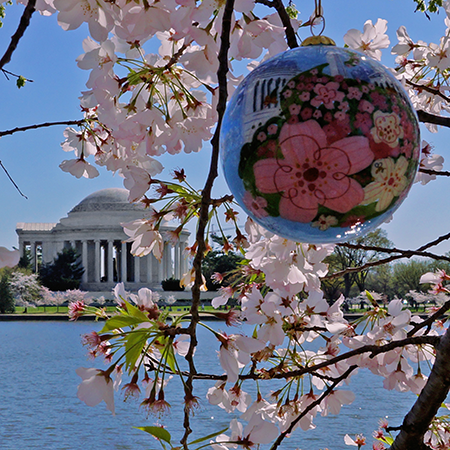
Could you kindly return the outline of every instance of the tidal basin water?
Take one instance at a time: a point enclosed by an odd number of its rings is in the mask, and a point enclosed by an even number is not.
[[[0,322],[0,450],[118,450],[133,449],[158,450],[162,448],[153,437],[132,427],[158,424],[158,419],[152,416],[147,417],[136,401],[124,401],[120,391],[116,396],[116,416],[112,416],[103,403],[94,408],[88,407],[77,398],[76,393],[80,380],[75,371],[79,366],[105,368],[100,361],[94,362],[88,359],[86,350],[81,344],[81,335],[101,328],[101,324],[92,322]],[[315,450],[324,449],[335,450],[352,449],[344,444],[343,435],[361,433],[369,438],[378,425],[378,419],[387,417],[391,426],[400,425],[402,417],[410,408],[416,398],[412,393],[404,394],[383,390],[382,379],[364,370],[353,379],[350,388],[356,393],[356,399],[352,405],[344,406],[339,416],[318,417],[315,421],[317,428],[307,432],[297,431],[281,445],[283,450]],[[201,398],[201,404],[193,420],[195,429],[204,436],[228,426],[231,418],[216,407],[210,406],[205,398],[206,391],[213,383],[195,382],[196,394]],[[207,330],[200,328],[199,333],[200,344],[197,353],[200,370],[221,373],[216,354],[216,341]],[[173,379],[169,384],[165,399],[173,406],[171,415],[160,420],[174,437],[180,437],[182,433],[181,397]],[[208,322],[208,326],[230,332],[222,322]],[[196,433],[193,439],[202,435]]]

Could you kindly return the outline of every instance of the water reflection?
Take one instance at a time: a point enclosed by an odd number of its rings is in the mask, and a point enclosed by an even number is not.
[[[148,420],[136,401],[122,402],[120,392],[116,399],[116,417],[111,415],[103,403],[94,408],[87,407],[76,398],[76,390],[81,379],[74,373],[77,367],[99,367],[98,363],[87,359],[86,349],[81,346],[80,335],[101,328],[101,324],[85,322],[0,322],[0,450],[29,450],[40,449],[51,450],[160,449],[159,444],[150,436],[131,427],[152,425],[159,420],[150,415]],[[351,386],[356,395],[355,404],[343,408],[340,416],[318,417],[316,421],[317,430],[306,432],[298,431],[283,444],[283,450],[316,450],[327,447],[331,450],[341,450],[348,449],[343,440],[345,434],[364,433],[368,438],[377,427],[379,418],[389,416],[390,425],[400,425],[402,417],[409,409],[415,399],[414,395],[387,391],[382,388],[382,379],[364,370],[356,376]],[[195,386],[196,394],[201,400],[201,405],[194,418],[194,427],[204,435],[228,426],[230,417],[209,405],[205,398],[206,390],[215,383],[196,381]],[[198,370],[222,373],[216,357],[217,345],[208,330],[199,328]],[[175,436],[181,436],[182,411],[179,406],[182,398],[175,389],[168,389],[166,400],[173,406],[171,417],[160,421],[169,425],[169,431]],[[224,323],[210,322],[210,327],[226,330]],[[252,393],[249,382],[243,389]],[[178,383],[172,379],[171,383],[174,387]]]

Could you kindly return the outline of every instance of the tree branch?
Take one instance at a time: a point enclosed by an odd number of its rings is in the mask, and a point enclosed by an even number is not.
[[[4,171],[8,178],[19,193],[22,196],[26,199],[28,199],[28,197],[24,194],[22,192],[14,180],[11,176],[6,168],[0,160],[0,166]]]
[[[195,274],[195,280],[192,289],[191,321],[188,328],[190,335],[190,345],[187,354],[185,358],[189,365],[189,372],[185,384],[185,392],[186,396],[192,396],[193,386],[193,378],[196,373],[193,356],[196,345],[197,347],[196,327],[200,319],[199,313],[200,297],[200,288],[203,284],[202,267],[202,261],[206,250],[205,233],[209,217],[209,210],[211,203],[211,194],[214,181],[218,175],[219,143],[220,132],[227,101],[227,75],[229,70],[228,65],[228,52],[230,45],[231,21],[234,9],[234,0],[227,0],[224,8],[224,12],[222,21],[221,44],[218,56],[219,66],[217,73],[219,86],[218,88],[219,94],[217,109],[218,117],[216,129],[213,137],[211,141],[212,151],[209,173],[203,190],[199,214],[198,226],[196,235],[197,251],[193,263],[193,267]],[[186,403],[184,415],[184,426],[185,432],[180,442],[183,446],[185,450],[188,450],[187,441],[188,437],[191,433],[189,416],[190,412]]]
[[[310,404],[292,421],[287,429],[279,435],[277,439],[273,444],[269,450],[276,450],[287,435],[289,435],[300,420],[305,417],[307,413],[320,404],[334,389],[339,383],[347,378],[352,372],[358,368],[359,366],[353,365],[344,373],[337,379],[323,392],[319,398]]]
[[[85,122],[84,118],[79,120],[66,121],[48,122],[21,127],[15,127],[17,128],[1,131],[0,132],[0,137],[13,134],[17,132],[27,131],[28,130],[54,126],[60,125],[64,125],[68,126],[73,125],[80,126]]]
[[[418,117],[420,122],[427,123],[436,124],[434,125],[439,125],[450,128],[450,117],[441,116],[437,115],[431,114],[422,110],[417,110]]]
[[[326,280],[342,277],[346,274],[348,274],[360,272],[373,267],[389,263],[395,260],[405,258],[410,258],[413,256],[418,256],[427,257],[436,260],[450,261],[450,257],[442,255],[438,255],[429,252],[425,252],[425,250],[438,244],[446,240],[450,239],[450,233],[448,233],[422,246],[416,250],[404,250],[393,248],[395,249],[373,246],[368,246],[360,244],[341,243],[336,245],[339,247],[345,247],[353,249],[360,249],[368,251],[375,251],[381,253],[386,253],[390,254],[394,253],[398,253],[398,254],[362,265],[357,267],[350,267],[344,270],[330,274],[329,274],[321,279]]]
[[[430,86],[417,84],[410,81],[411,80],[406,80],[406,84],[412,87],[418,91],[421,92],[421,91],[425,91],[432,94],[440,97],[447,102],[450,103],[450,98],[446,96],[438,89]]]
[[[444,176],[450,176],[450,172],[448,171],[437,171],[429,169],[420,168],[419,171],[423,173],[431,175]]]
[[[404,347],[408,345],[423,345],[427,344],[436,347],[440,342],[441,337],[437,336],[421,335],[423,336],[413,336],[400,340],[393,341],[387,344],[381,345],[365,345],[356,349],[346,352],[317,364],[289,371],[274,373],[268,378],[265,373],[254,373],[253,371],[247,374],[239,375],[239,380],[252,380],[269,381],[275,379],[286,379],[298,377],[317,372],[317,371],[333,365],[348,359],[365,353],[369,353],[371,358],[379,354],[386,353],[395,349]],[[227,375],[220,375],[200,373],[196,373],[192,378],[196,380],[227,380]],[[188,376],[188,372],[182,372],[182,375]]]
[[[4,66],[10,62],[13,53],[16,49],[20,40],[21,39],[30,23],[31,17],[35,10],[36,0],[29,0],[27,6],[26,6],[22,15],[17,29],[13,36],[11,37],[11,41],[8,47],[3,56],[0,60],[0,70],[2,70]]]
[[[437,320],[445,314],[450,308],[450,300],[449,300],[444,303],[444,305],[422,322],[414,324],[412,329],[408,332],[407,336],[409,337],[415,334],[418,330],[423,328],[426,327],[431,328],[431,325]]]

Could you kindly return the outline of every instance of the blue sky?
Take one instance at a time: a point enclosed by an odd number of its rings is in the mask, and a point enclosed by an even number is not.
[[[60,144],[64,139],[63,126],[18,133],[0,138],[0,159],[28,199],[22,198],[1,170],[0,173],[1,210],[0,219],[0,246],[11,248],[17,245],[16,222],[56,222],[67,215],[68,211],[91,192],[108,187],[122,187],[122,179],[100,168],[100,177],[90,180],[78,179],[60,170],[58,166],[63,160],[73,158],[62,151]],[[12,60],[5,68],[35,81],[18,90],[13,79],[9,81],[0,74],[1,105],[0,110],[0,130],[50,121],[81,119],[78,96],[85,88],[88,73],[77,68],[75,58],[82,53],[82,41],[87,35],[86,27],[66,33],[57,24],[56,17],[42,17],[36,13]],[[343,45],[343,36],[350,27],[362,30],[365,20],[370,19],[374,22],[379,18],[388,19],[388,33],[392,43],[396,43],[396,29],[405,24],[412,39],[438,43],[444,29],[444,14],[434,15],[430,21],[422,14],[414,12],[413,0],[379,0],[375,2],[362,2],[358,0],[322,0],[326,21],[325,34],[333,38],[339,45]],[[416,248],[440,235],[447,233],[450,216],[448,205],[449,180],[442,177],[426,186],[414,185],[408,197],[396,213],[392,222],[384,226],[395,245],[400,248]],[[207,174],[209,161],[209,145],[198,154],[166,156],[161,159],[167,173],[174,168],[184,167],[194,186],[201,187]],[[15,29],[23,9],[21,5],[7,7],[5,24],[0,30],[0,55],[4,52]],[[423,137],[435,146],[435,152],[450,161],[450,152],[447,143],[450,137],[450,131],[442,130],[437,134],[423,133]],[[315,2],[305,0],[298,4],[301,20],[307,20],[313,9]],[[216,186],[216,196],[229,192],[222,176]],[[383,53],[383,63],[393,65],[393,58],[386,49]],[[437,247],[440,252],[450,251],[450,242]]]

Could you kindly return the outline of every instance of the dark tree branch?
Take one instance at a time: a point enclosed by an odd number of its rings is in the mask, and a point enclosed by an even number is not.
[[[21,39],[30,23],[31,17],[35,10],[36,0],[29,0],[27,6],[26,6],[22,15],[17,29],[13,36],[11,37],[11,41],[8,47],[3,56],[0,60],[0,70],[3,70],[3,67],[11,61],[12,54],[16,49],[20,40]]]
[[[412,336],[420,329],[427,327],[430,329],[433,323],[444,315],[450,308],[450,300],[449,300],[444,303],[444,305],[422,322],[415,324],[412,329],[408,332],[407,336],[409,337]]]
[[[441,97],[445,101],[450,103],[450,98],[446,96],[438,89],[431,86],[416,84],[418,83],[414,83],[407,79],[406,84],[412,87],[418,91],[425,91],[434,95]]]
[[[414,405],[403,421],[400,432],[397,436],[390,450],[424,450],[430,448],[424,444],[424,436],[437,413],[441,405],[445,400],[450,389],[450,332],[448,328],[446,332],[440,339],[440,342],[436,349],[436,359],[427,382]]]
[[[430,258],[436,260],[442,260],[450,262],[450,257],[442,255],[438,255],[428,252],[409,250],[399,250],[400,254],[395,255],[375,261],[367,263],[361,266],[355,267],[351,267],[341,271],[329,274],[322,278],[323,280],[327,280],[341,277],[347,274],[357,273],[371,268],[389,263],[399,259],[406,258],[408,259],[414,256],[420,256]]]
[[[203,190],[199,214],[198,226],[196,235],[197,251],[193,263],[193,269],[195,273],[195,280],[192,289],[191,321],[188,328],[190,335],[190,345],[185,358],[189,365],[189,373],[184,384],[186,397],[192,396],[193,388],[193,381],[196,371],[193,357],[195,348],[198,343],[196,333],[196,327],[199,321],[200,289],[203,283],[202,270],[202,261],[206,250],[205,233],[209,217],[209,210],[211,203],[211,193],[214,182],[218,175],[219,143],[220,132],[224,114],[226,109],[227,96],[228,52],[230,45],[231,23],[234,7],[234,0],[226,0],[222,22],[221,43],[218,56],[219,66],[217,74],[219,83],[218,92],[219,97],[217,107],[218,119],[216,129],[211,142],[212,150],[209,173]],[[180,442],[185,450],[188,450],[187,441],[191,432],[190,423],[190,411],[186,403],[183,424],[185,431]]]
[[[432,114],[424,111],[422,110],[417,110],[418,117],[420,122],[427,123],[429,123],[446,127],[450,127],[450,117],[441,116]]]
[[[327,280],[341,277],[347,274],[355,273],[363,271],[373,267],[389,263],[395,260],[405,258],[410,258],[413,256],[418,256],[427,257],[436,260],[450,261],[450,257],[439,255],[424,251],[429,248],[437,245],[446,240],[450,239],[450,233],[448,233],[420,247],[416,250],[405,250],[388,248],[373,246],[368,246],[361,244],[357,244],[343,243],[337,244],[337,247],[345,247],[353,249],[360,249],[368,251],[375,251],[381,253],[389,253],[387,254],[398,253],[395,255],[365,264],[357,267],[350,267],[341,271],[326,275],[326,276],[321,279]]]
[[[21,127],[17,127],[13,129],[8,130],[0,131],[0,137],[13,134],[17,132],[27,131],[28,130],[54,126],[60,125],[64,125],[68,126],[73,125],[80,126],[85,122],[84,118],[79,120],[66,121],[48,122]]]
[[[429,169],[420,168],[419,171],[426,174],[440,176],[450,176],[450,172],[448,171],[437,171]]]
[[[28,199],[28,197],[22,193],[22,192],[14,180],[11,176],[6,168],[0,160],[0,166],[4,171],[8,178],[19,193],[22,196],[26,199]]]
[[[369,353],[371,358],[379,354],[386,353],[390,351],[410,345],[431,345],[435,348],[439,343],[441,338],[437,336],[421,335],[423,336],[412,336],[401,340],[393,341],[387,344],[381,345],[366,345],[361,347],[341,354],[320,363],[290,371],[280,372],[271,374],[270,378],[267,378],[266,373],[256,373],[252,371],[247,374],[240,375],[238,380],[254,380],[269,381],[273,379],[285,379],[301,377],[307,374],[311,374],[345,360],[365,353]],[[192,378],[198,380],[227,380],[227,375],[220,375],[200,373],[196,373]],[[182,372],[182,375],[188,376],[188,372]]]

